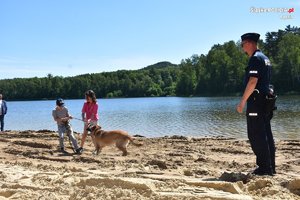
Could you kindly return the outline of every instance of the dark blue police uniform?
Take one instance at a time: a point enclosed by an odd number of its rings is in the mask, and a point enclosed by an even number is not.
[[[246,69],[245,80],[245,87],[248,82],[250,77],[254,77],[258,78],[258,82],[254,91],[247,101],[247,109],[246,113],[247,117],[247,130],[248,136],[252,149],[256,156],[256,163],[258,167],[254,172],[255,174],[264,175],[264,174],[271,175],[275,172],[275,146],[272,132],[270,122],[271,118],[271,114],[266,111],[266,96],[270,92],[269,90],[271,71],[271,65],[270,61],[260,50],[256,50],[250,58],[248,65]]]

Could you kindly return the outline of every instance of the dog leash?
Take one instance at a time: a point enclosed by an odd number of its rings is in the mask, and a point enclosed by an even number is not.
[[[74,117],[71,118],[77,120],[84,122],[86,122],[84,120]]]
[[[90,130],[91,126],[90,128],[90,122],[88,122],[87,126],[88,124],[88,128],[85,130],[87,130],[89,135],[90,135],[89,132],[91,132],[91,128]],[[75,119],[83,122],[85,123],[87,122],[83,120],[75,117],[72,117],[72,119]]]
[[[75,119],[81,121],[85,123],[89,123],[88,124],[92,122],[89,120],[86,121],[75,117],[72,117],[72,119]]]

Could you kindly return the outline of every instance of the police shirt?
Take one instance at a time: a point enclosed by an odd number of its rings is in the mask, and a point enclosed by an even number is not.
[[[260,50],[256,50],[250,58],[248,64],[247,68],[244,70],[246,71],[245,78],[245,88],[251,76],[252,77],[257,77],[258,81],[255,89],[257,89],[261,95],[263,95],[268,94],[269,90],[270,79],[271,73],[271,65],[270,61]]]

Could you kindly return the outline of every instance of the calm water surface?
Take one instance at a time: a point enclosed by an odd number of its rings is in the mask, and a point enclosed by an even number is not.
[[[246,123],[245,114],[240,114],[236,112],[235,108],[240,98],[238,97],[198,98],[189,98],[165,97],[161,98],[134,98],[112,99],[98,99],[99,108],[100,124],[105,130],[122,129],[127,131],[131,134],[138,134],[150,137],[158,137],[168,135],[180,135],[201,137],[206,136],[221,136],[241,138],[246,138]],[[52,110],[55,106],[55,101],[18,101],[14,102],[8,102],[9,109],[5,119],[5,129],[10,130],[39,130],[43,129],[56,130],[56,125],[52,118]],[[276,138],[287,139],[300,139],[300,96],[293,96],[289,97],[279,97],[278,102],[278,108],[272,121],[273,132]],[[77,118],[81,118],[81,110],[84,100],[65,100],[66,105],[70,111],[71,115]],[[73,119],[72,122],[73,129],[78,132],[82,132],[83,128],[83,122]]]

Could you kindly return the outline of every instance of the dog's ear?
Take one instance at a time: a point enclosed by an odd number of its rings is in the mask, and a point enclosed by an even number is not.
[[[97,125],[97,128],[101,130],[103,128],[99,125]]]
[[[90,127],[90,130],[93,131],[97,128],[97,126],[94,126]]]

